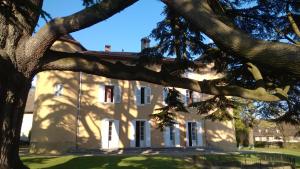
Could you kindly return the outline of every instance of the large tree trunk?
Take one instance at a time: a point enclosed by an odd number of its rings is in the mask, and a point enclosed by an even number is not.
[[[254,147],[254,137],[253,128],[251,127],[249,127],[248,134],[249,148],[253,149]]]
[[[28,167],[24,166],[19,156],[19,143],[20,133],[24,110],[28,93],[30,88],[31,79],[25,77],[19,73],[6,73],[9,74],[6,78],[2,76],[0,83],[0,132],[0,169],[24,169]]]

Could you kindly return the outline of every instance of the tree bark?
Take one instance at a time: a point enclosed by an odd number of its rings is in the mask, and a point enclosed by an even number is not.
[[[237,96],[245,98],[266,101],[277,101],[287,98],[287,90],[283,89],[276,92],[277,93],[272,94],[261,88],[249,89],[234,85],[218,85],[215,80],[209,80],[199,81],[187,78],[183,78],[176,76],[171,75],[168,73],[162,72],[158,72],[144,67],[138,66],[132,66],[119,62],[113,63],[102,59],[94,52],[77,52],[73,53],[53,51],[49,51],[43,59],[42,64],[40,71],[52,70],[71,71],[79,72],[79,71],[91,74],[112,78],[126,80],[136,80],[148,82],[165,86],[171,86],[188,89],[199,92],[209,94],[215,95],[230,96]]]
[[[6,77],[1,76],[0,91],[0,143],[0,169],[25,169],[29,167],[24,166],[19,156],[19,143],[21,126],[23,117],[23,113],[25,106],[27,98],[28,93],[30,88],[31,79],[26,78],[19,73],[14,72],[10,74]]]
[[[249,148],[252,148],[250,149],[254,148],[254,134],[253,136],[254,132],[253,134],[253,128],[251,127],[249,127],[248,134]]]

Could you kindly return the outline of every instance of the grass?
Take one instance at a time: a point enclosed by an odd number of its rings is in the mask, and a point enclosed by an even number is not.
[[[150,169],[171,168],[175,169],[179,168],[188,169],[192,169],[196,167],[191,166],[187,159],[178,157],[164,156],[61,156],[59,157],[22,157],[23,163],[32,169],[119,169],[139,169],[137,168],[146,169]]]
[[[257,152],[261,152],[276,153],[287,154],[295,158],[296,160],[296,164],[297,168],[300,168],[300,149],[296,149],[280,148],[255,148],[254,152],[255,151]]]
[[[117,156],[78,156],[72,155],[53,157],[31,156],[26,156],[22,157],[23,162],[32,169],[158,169],[162,168],[175,169],[190,169],[203,168],[198,166],[200,164],[204,166],[210,166],[218,162],[224,166],[232,165],[239,166],[245,157],[244,155],[234,154],[236,155],[228,154],[222,154],[218,155],[214,154],[210,154],[208,155],[201,155],[196,157],[184,155],[171,155],[167,156],[161,155],[149,156],[151,155],[145,156],[140,155],[132,156],[127,155]],[[282,149],[256,148],[254,152],[266,152],[281,153],[288,154],[296,158],[296,164],[300,169],[300,150]],[[256,162],[258,158],[255,154],[250,156],[247,156],[247,160]]]
[[[240,165],[240,163],[243,159],[243,155],[215,155],[187,156],[181,156],[177,155],[169,156],[158,155],[152,156],[144,156],[140,155],[134,156],[80,156],[69,155],[67,156],[50,157],[32,156],[22,157],[23,163],[32,169],[159,169],[163,168],[174,169],[192,169],[201,168],[200,165],[210,166],[217,161],[229,162],[232,164]]]

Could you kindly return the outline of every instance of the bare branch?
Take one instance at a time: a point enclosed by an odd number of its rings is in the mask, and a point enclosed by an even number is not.
[[[214,95],[233,96],[237,96],[245,98],[257,100],[272,101],[276,101],[286,99],[286,95],[275,93],[277,94],[271,94],[265,91],[260,90],[256,89],[252,90],[237,86],[226,86],[220,85],[214,80],[209,81],[205,80],[203,81],[199,81],[191,79],[173,76],[164,72],[158,72],[144,67],[138,66],[133,66],[127,65],[121,62],[112,63],[112,62],[106,60],[96,56],[89,52],[65,53],[67,52],[49,51],[43,60],[42,65],[40,71],[53,70],[59,70],[64,71],[68,70],[77,72],[81,71],[86,73],[91,74],[112,78],[124,80],[135,80],[148,82],[158,84],[164,86],[172,86],[176,87],[189,89],[195,91]]]

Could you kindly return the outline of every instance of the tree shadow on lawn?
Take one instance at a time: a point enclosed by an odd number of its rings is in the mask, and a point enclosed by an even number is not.
[[[187,168],[191,169],[192,167],[186,162],[182,158],[166,156],[167,157],[161,156],[105,156],[86,156],[82,157],[74,157],[67,161],[59,164],[55,164],[51,166],[47,165],[47,160],[48,161],[55,158],[59,159],[59,157],[49,157],[51,158],[46,157],[30,159],[25,159],[22,161],[26,164],[44,164],[48,166],[40,168],[45,169],[118,169],[116,168],[125,169],[141,169],[139,168],[148,169],[154,169],[169,168],[167,169]]]
[[[46,164],[50,161],[48,160],[54,159],[59,157],[39,157],[35,158],[31,157],[23,157],[21,158],[23,162],[23,163],[28,164],[40,164],[38,165],[42,164]]]

